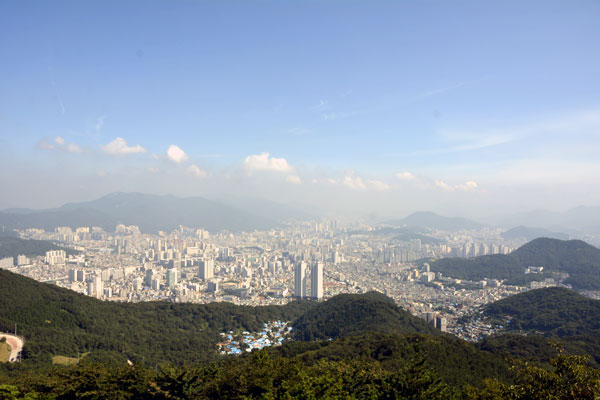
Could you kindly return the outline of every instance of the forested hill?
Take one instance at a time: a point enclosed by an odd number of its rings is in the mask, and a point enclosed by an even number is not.
[[[416,333],[439,334],[439,330],[433,328],[422,319],[415,317],[395,304],[393,300],[378,292],[370,292],[363,295],[342,294],[335,297],[310,309],[294,322],[295,338],[301,340],[327,339],[362,334],[369,332],[398,333]]]
[[[264,322],[271,320],[292,320],[299,340],[329,339],[333,337],[364,334],[370,332],[439,334],[440,332],[395,305],[392,299],[375,292],[359,295],[338,295],[324,302],[295,301],[283,306],[249,307],[217,302],[204,305],[160,302],[132,303],[103,302],[56,286],[45,284],[0,269],[0,331],[11,331],[17,323],[19,331],[27,340],[23,358],[40,363],[48,363],[51,357],[58,355],[73,357],[91,351],[87,358],[122,360],[126,358],[149,365],[165,362],[199,362],[213,359],[217,356],[216,345],[220,338],[219,333],[231,330],[235,332],[261,330]]]
[[[0,237],[0,258],[11,257],[15,257],[19,255],[36,256],[40,256],[51,250],[65,250],[69,254],[77,253],[76,251],[59,246],[49,241],[20,239],[15,237]]]
[[[47,394],[52,398],[192,399],[215,398],[356,398],[473,399],[510,398],[514,376],[503,358],[449,335],[444,335],[397,307],[392,300],[381,294],[373,292],[362,295],[339,295],[325,302],[293,302],[285,306],[244,307],[226,303],[199,305],[155,302],[135,304],[104,302],[0,270],[0,330],[11,330],[17,322],[20,334],[27,338],[22,363],[0,366],[0,391]],[[222,331],[258,330],[269,319],[295,320],[298,334],[312,341],[291,341],[280,347],[245,354],[240,357],[218,357],[215,345]],[[51,355],[78,357],[84,352],[89,353],[77,366],[48,368]],[[582,360],[567,359],[579,373],[590,373]],[[566,391],[575,387],[573,382],[560,382]],[[497,393],[497,397],[486,397],[487,390]],[[311,339],[334,337],[338,339],[315,341]],[[134,367],[127,367],[126,359],[133,360]],[[486,386],[482,396],[477,395],[481,386]],[[548,376],[556,383],[560,377]]]
[[[538,238],[522,246],[510,254],[506,255],[490,255],[477,257],[469,259],[457,258],[451,258],[443,259],[430,263],[432,270],[454,278],[473,280],[477,281],[486,278],[506,280],[510,284],[517,284],[521,285],[534,280],[539,280],[551,276],[551,272],[560,272],[569,273],[569,278],[565,281],[577,290],[600,290],[600,250],[580,240],[572,240],[566,241],[548,238]],[[544,266],[544,274],[524,274],[527,266]]]
[[[573,291],[563,288],[554,287],[534,290],[508,297],[488,305],[484,309],[484,314],[490,317],[504,319],[508,316],[512,321],[508,324],[509,330],[524,331],[559,337],[577,335],[591,335],[600,334],[600,301],[587,298]]]
[[[308,301],[291,303],[285,306],[249,307],[217,302],[205,305],[177,304],[164,302],[132,303],[105,302],[55,286],[38,282],[0,269],[0,331],[12,331],[17,323],[19,334],[25,337],[27,341],[24,351],[24,359],[34,363],[48,364],[52,356],[59,355],[73,357],[89,352],[88,357],[103,360],[114,359],[123,361],[128,359],[150,365],[171,361],[177,363],[206,361],[217,357],[216,346],[221,331],[238,330],[258,331],[267,320],[293,320],[315,304]]]
[[[502,332],[544,336],[548,339],[559,341],[569,352],[589,354],[594,358],[596,363],[600,365],[600,301],[587,298],[577,293],[567,289],[554,287],[529,291],[500,300],[484,307],[483,314],[493,322],[498,322],[505,326]]]

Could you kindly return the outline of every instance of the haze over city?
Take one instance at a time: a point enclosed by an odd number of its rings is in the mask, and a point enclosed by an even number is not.
[[[502,2],[210,2],[180,1],[165,10],[161,2],[59,2],[44,3],[12,2],[2,5],[3,61],[0,65],[0,184],[4,188],[0,207],[52,208],[73,201],[88,201],[116,191],[216,198],[259,197],[335,216],[404,216],[416,210],[431,210],[448,215],[484,218],[537,209],[563,211],[579,205],[600,205],[600,102],[598,2],[583,1],[568,9],[560,1]]]

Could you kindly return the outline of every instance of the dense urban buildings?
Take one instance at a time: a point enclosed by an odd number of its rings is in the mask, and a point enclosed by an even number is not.
[[[475,340],[489,328],[483,324],[466,327],[457,325],[459,317],[481,305],[531,288],[556,285],[561,281],[546,280],[532,283],[526,287],[511,286],[502,281],[489,279],[471,282],[433,272],[426,260],[452,256],[465,257],[496,253],[506,253],[524,243],[504,240],[499,231],[488,228],[468,231],[449,232],[434,230],[418,237],[400,237],[394,229],[371,226],[366,224],[323,220],[290,223],[278,229],[241,233],[223,232],[211,234],[202,229],[181,226],[172,232],[142,233],[137,226],[117,225],[113,232],[107,232],[97,227],[62,227],[50,232],[35,228],[19,231],[20,237],[53,241],[70,250],[53,250],[40,257],[29,258],[22,256],[0,260],[2,267],[38,280],[51,283],[107,301],[135,302],[158,300],[199,303],[225,301],[247,305],[285,304],[295,298],[322,300],[340,293],[362,293],[373,290],[383,292],[413,314],[421,317],[440,329],[451,331],[465,338]],[[531,266],[526,272],[534,274],[542,270],[540,266]]]

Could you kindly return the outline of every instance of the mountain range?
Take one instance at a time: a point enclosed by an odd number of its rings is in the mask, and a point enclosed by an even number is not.
[[[533,240],[537,238],[544,237],[558,239],[563,240],[567,240],[571,237],[568,234],[560,232],[554,232],[548,229],[542,228],[527,227],[522,225],[510,229],[505,232],[501,234],[504,240],[515,240],[520,239],[524,240],[529,241]]]
[[[545,210],[538,210],[516,214],[499,218],[495,221],[498,226],[511,227],[522,225],[549,229],[555,231],[567,232],[571,230],[596,234],[600,234],[600,206],[579,206],[563,212],[557,212]]]
[[[274,202],[257,200],[230,199],[230,201],[212,200],[200,197],[180,198],[168,195],[154,195],[138,193],[113,193],[92,201],[66,204],[58,208],[45,210],[11,209],[0,212],[0,224],[5,230],[38,227],[49,231],[59,226],[69,226],[73,228],[81,226],[99,226],[106,230],[113,230],[116,224],[137,225],[143,233],[155,233],[160,230],[170,231],[182,225],[197,228],[202,228],[212,232],[224,230],[233,231],[248,231],[270,229],[276,226],[283,220],[297,217],[300,213],[292,208]]]

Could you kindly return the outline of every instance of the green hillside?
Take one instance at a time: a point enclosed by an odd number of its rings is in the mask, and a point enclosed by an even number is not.
[[[11,345],[7,343],[6,338],[5,339],[4,337],[0,339],[0,363],[3,363],[8,362],[11,351]]]
[[[176,304],[166,302],[128,303],[105,302],[64,289],[0,270],[0,330],[12,329],[18,323],[20,333],[28,339],[23,354],[24,359],[34,363],[49,364],[53,356],[79,357],[83,353],[90,353],[85,360],[130,360],[153,366],[162,362],[190,363],[207,361],[217,358],[216,344],[220,339],[219,333],[226,331],[258,331],[267,320],[291,320],[296,329],[295,336],[303,340],[326,339],[333,337],[362,334],[373,331],[389,333],[441,333],[424,322],[396,306],[392,300],[376,292],[360,295],[340,295],[321,303],[309,301],[292,302],[284,306],[252,307],[236,306],[229,303],[212,303],[204,305]]]
[[[279,307],[246,307],[225,303],[211,303],[206,305],[178,304],[155,302],[133,304],[105,302],[51,285],[41,283],[0,269],[0,331],[14,329],[14,323],[18,324],[20,333],[28,340],[23,353],[23,358],[35,363],[49,364],[52,356],[56,355],[78,357],[83,353],[90,352],[86,360],[128,359],[151,365],[168,361],[180,363],[205,361],[217,357],[216,346],[221,331],[240,330],[258,331],[269,319],[293,320],[315,303],[309,302],[295,302]]]
[[[484,308],[485,315],[496,318],[510,317],[512,321],[508,325],[510,330],[537,332],[545,335],[561,337],[566,336],[590,334],[594,332],[600,332],[600,301],[587,298],[575,292],[562,288],[549,288],[534,290],[508,297],[488,305]]]
[[[369,333],[361,335],[346,337],[331,341],[307,342],[290,342],[281,347],[271,349],[273,355],[302,360],[306,365],[314,365],[321,360],[350,362],[359,360],[365,362],[378,362],[384,369],[395,370],[403,368],[412,363],[420,362],[427,368],[431,369],[448,384],[461,387],[467,384],[477,385],[484,378],[495,377],[505,381],[511,380],[508,366],[501,357],[479,350],[474,346],[464,341],[448,335],[438,336],[419,334],[400,334]]]
[[[532,335],[539,335],[559,342],[572,353],[589,354],[593,356],[596,362],[600,364],[600,301],[587,298],[567,289],[561,288],[547,288],[526,292],[503,299],[488,305],[484,309],[483,314],[490,319],[504,324],[508,320],[504,331]],[[538,342],[538,351],[543,348],[548,350],[545,344]],[[504,343],[500,347],[515,349],[513,345]],[[530,348],[526,352],[533,353],[534,349]],[[520,340],[519,345],[524,346],[525,342]],[[513,354],[520,354],[513,351]]]
[[[364,295],[339,295],[325,302],[293,302],[285,306],[261,307],[243,307],[225,303],[202,305],[164,303],[159,302],[131,304],[104,302],[0,270],[0,329],[9,329],[18,323],[20,333],[27,338],[22,363],[5,365],[0,368],[0,397],[18,400],[17,393],[37,393],[39,398],[61,399],[82,398],[150,399],[261,398],[395,398],[421,399],[504,398],[479,396],[480,390],[507,393],[521,388],[520,373],[529,374],[529,370],[517,370],[517,381],[498,346],[480,349],[459,339],[443,334],[397,307],[392,300],[375,291]],[[222,331],[259,330],[264,322],[272,319],[293,320],[298,338],[310,340],[286,342],[284,346],[237,356],[218,356],[215,345]],[[565,358],[562,363],[575,372],[596,379],[581,359]],[[77,366],[51,365],[51,356],[80,357],[88,352]],[[576,382],[560,382],[566,389],[577,388]],[[558,374],[547,378],[559,382],[561,378],[560,372],[549,372]],[[126,359],[133,360],[134,366],[127,366]]]
[[[29,240],[12,237],[0,237],[0,258],[11,257],[15,257],[22,254],[29,256],[38,256],[45,255],[46,251],[57,250],[65,250],[69,254],[74,254],[76,251],[59,246],[51,242],[39,240]]]
[[[506,255],[487,255],[469,259],[457,258],[448,258],[435,261],[430,264],[432,270],[454,278],[473,280],[477,281],[486,278],[506,280],[510,284],[522,285],[533,280],[539,280],[551,276],[552,272],[560,272],[569,273],[569,278],[565,281],[577,290],[589,289],[594,290],[600,289],[600,250],[580,240],[572,240],[566,241],[547,238],[538,238],[522,246],[510,254]],[[527,266],[544,266],[544,274],[524,274]]]
[[[358,335],[368,332],[399,333],[419,333],[440,334],[441,332],[433,328],[423,320],[414,316],[397,306],[394,301],[381,293],[371,292],[362,295],[343,294],[334,297],[326,302],[320,303],[309,310],[296,320],[293,325],[295,330],[294,337],[298,340],[310,341],[317,339],[325,339],[341,337],[352,335]]]

